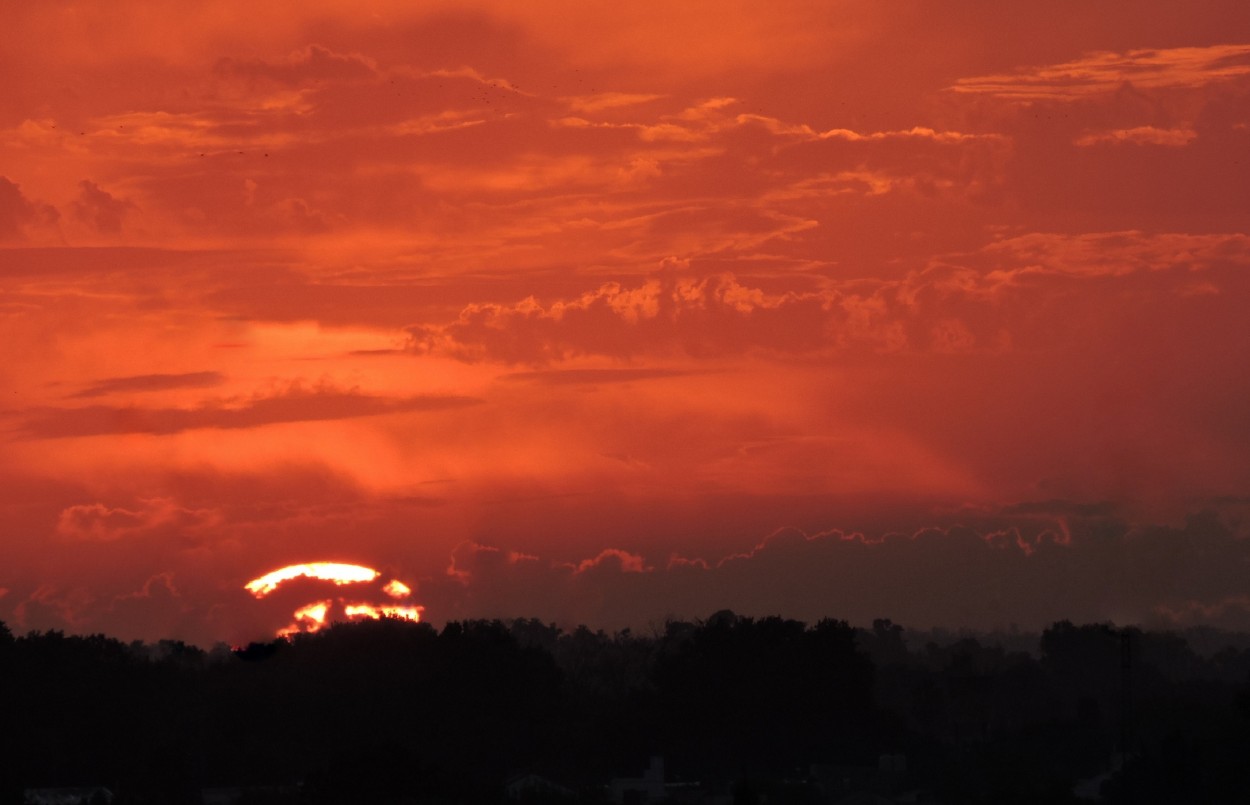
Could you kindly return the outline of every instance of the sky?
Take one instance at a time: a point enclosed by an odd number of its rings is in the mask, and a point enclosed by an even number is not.
[[[236,644],[274,634],[309,602],[384,601],[382,582],[400,582],[427,622],[506,616],[638,631],[728,608],[747,615],[894,621],[909,627],[1041,628],[1058,619],[1250,629],[1250,11],[1242,0],[1004,3],[985,0],[518,2],[50,1],[0,4],[0,616],[16,634],[35,629]],[[244,585],[276,569],[313,561],[359,565],[373,572],[353,588],[298,574],[261,601]]]

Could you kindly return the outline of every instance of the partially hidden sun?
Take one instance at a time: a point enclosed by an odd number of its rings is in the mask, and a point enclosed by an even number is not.
[[[370,589],[360,590],[361,595],[337,596],[309,603],[294,610],[292,624],[277,631],[278,637],[288,637],[295,634],[316,632],[335,620],[379,619],[384,617],[397,618],[419,622],[423,606],[403,603],[413,592],[408,585],[398,580],[390,580],[379,589],[373,584],[381,575],[377,570],[360,565],[331,562],[313,562],[291,565],[277,569],[250,581],[243,587],[258,599],[264,598],[289,581],[300,578],[307,578],[329,582],[336,586],[367,585]],[[378,592],[393,600],[385,603],[373,600]]]
[[[372,581],[380,575],[376,570],[359,565],[325,562],[291,565],[275,570],[249,582],[244,587],[258,598],[264,597],[278,588],[282,583],[296,578],[305,577],[330,581],[337,585],[342,585]]]

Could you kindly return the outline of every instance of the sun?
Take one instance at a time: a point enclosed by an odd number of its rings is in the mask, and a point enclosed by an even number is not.
[[[360,595],[337,595],[305,604],[294,611],[292,623],[276,632],[278,637],[288,637],[295,634],[316,632],[337,620],[347,621],[388,617],[420,622],[423,606],[407,603],[413,588],[398,579],[391,579],[379,588],[375,583],[382,575],[378,570],[361,565],[336,562],[313,562],[285,566],[269,572],[245,584],[243,588],[259,599],[265,598],[291,580],[305,578],[328,582],[337,587],[354,585]],[[392,600],[388,602],[376,600],[380,594]]]
[[[283,582],[296,578],[305,577],[330,581],[337,585],[342,585],[372,581],[380,575],[378,571],[359,565],[325,562],[290,565],[271,572],[249,582],[244,586],[258,598],[264,597],[278,588]]]

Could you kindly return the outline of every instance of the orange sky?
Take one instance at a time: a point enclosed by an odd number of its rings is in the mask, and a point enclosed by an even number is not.
[[[895,620],[910,626],[1039,626],[1059,618],[1250,627],[1250,316],[1250,11],[1242,1],[1011,4],[965,0],[750,2],[63,2],[0,6],[0,618],[17,631],[49,628],[208,642],[250,640],[287,624],[294,605],[327,597],[307,578],[271,602],[251,599],[242,584],[280,566],[320,560],[361,564],[409,584],[426,620],[525,615],[616,628],[732,608],[748,614]]]

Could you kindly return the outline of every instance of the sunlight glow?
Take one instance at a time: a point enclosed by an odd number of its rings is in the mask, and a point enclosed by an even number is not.
[[[288,638],[301,633],[307,634],[317,632],[332,622],[369,619],[396,618],[419,623],[423,606],[360,602],[361,592],[353,592],[354,602],[348,603],[340,596],[310,603],[295,610],[291,624],[276,631],[277,637]],[[375,582],[381,576],[380,572],[366,566],[342,563],[314,562],[286,566],[248,582],[244,587],[257,599],[264,598],[286,582],[298,578],[308,578],[330,582],[337,586]],[[394,599],[406,599],[412,594],[412,587],[393,578],[381,587],[370,587],[373,592],[364,594],[371,598],[380,593]]]
[[[292,579],[303,577],[330,581],[337,585],[341,585],[373,581],[381,574],[377,571],[363,566],[340,563],[316,562],[286,566],[246,583],[245,588],[257,598],[261,598],[276,590],[279,585]]]
[[[326,600],[312,603],[298,609],[294,612],[294,620],[291,625],[278,631],[278,636],[285,637],[302,632],[312,633],[320,630],[326,623],[326,618],[333,601]]]
[[[419,606],[377,606],[360,603],[358,604],[350,604],[345,606],[345,613],[348,618],[366,618],[379,619],[383,617],[399,618],[416,622],[420,622],[420,614],[424,607]]]
[[[391,580],[383,587],[383,592],[393,598],[400,599],[408,597],[412,592],[410,587],[403,583],[397,580]]]

